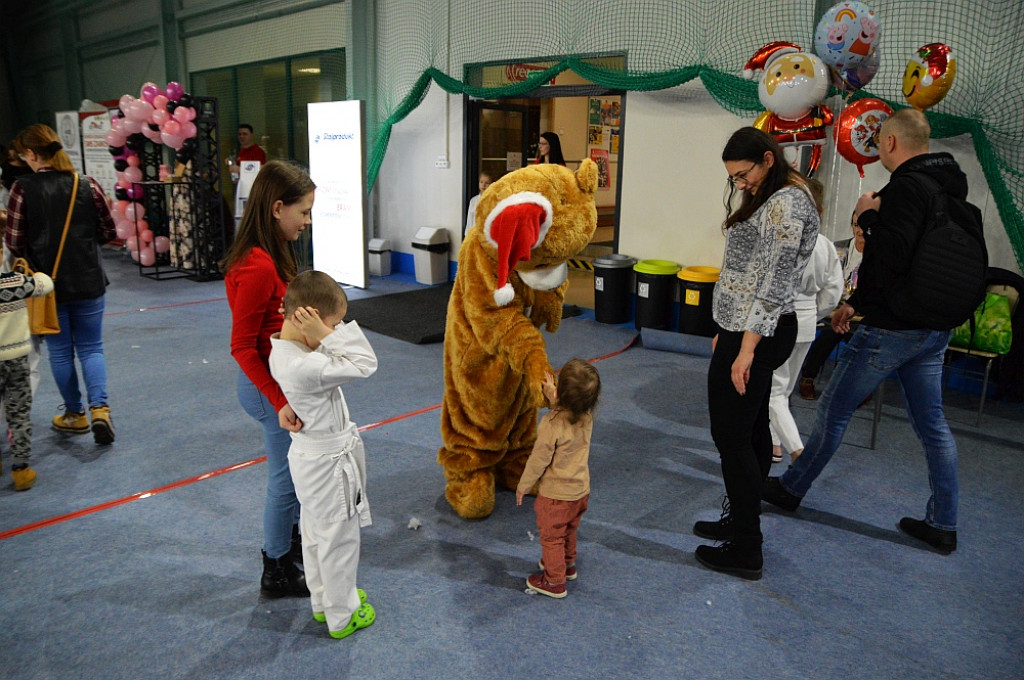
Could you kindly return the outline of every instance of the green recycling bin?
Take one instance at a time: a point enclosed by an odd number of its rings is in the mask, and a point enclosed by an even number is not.
[[[636,304],[635,325],[636,329],[647,328],[662,330],[671,330],[672,315],[677,273],[680,269],[680,265],[672,261],[651,259],[638,262],[633,268],[636,276]]]

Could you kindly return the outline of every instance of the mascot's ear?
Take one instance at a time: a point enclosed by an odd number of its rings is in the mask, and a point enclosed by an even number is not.
[[[584,159],[581,163],[575,174],[577,184],[582,192],[589,194],[595,193],[598,183],[598,169],[596,163],[589,159]]]
[[[508,282],[508,275],[520,261],[529,260],[532,252],[545,238],[552,221],[552,207],[550,201],[541,194],[534,192],[520,192],[504,198],[490,212],[484,222],[484,236],[497,250],[497,288],[494,293],[494,299],[499,306],[504,306],[514,299],[514,290]]]

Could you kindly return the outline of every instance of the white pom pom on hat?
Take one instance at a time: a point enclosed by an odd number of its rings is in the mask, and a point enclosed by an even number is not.
[[[783,41],[776,41],[767,44],[760,48],[744,66],[743,77],[748,80],[752,80],[758,70],[767,70],[772,61],[788,54],[798,53],[802,51],[801,47],[794,43]]]

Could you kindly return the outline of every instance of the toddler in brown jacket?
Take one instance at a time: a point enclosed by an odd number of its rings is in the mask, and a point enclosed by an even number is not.
[[[549,374],[543,384],[544,394],[553,408],[540,420],[536,442],[517,487],[516,502],[521,505],[524,496],[539,482],[538,494],[534,505],[542,549],[541,572],[527,577],[527,587],[537,593],[561,599],[567,595],[565,581],[576,579],[577,529],[588,504],[590,485],[588,461],[593,423],[592,415],[600,393],[600,376],[592,365],[581,359],[571,359],[561,369],[556,386],[555,377]]]

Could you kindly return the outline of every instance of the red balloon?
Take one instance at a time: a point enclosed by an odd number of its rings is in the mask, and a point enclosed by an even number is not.
[[[848,105],[840,115],[833,129],[837,151],[848,161],[855,164],[861,177],[864,177],[863,166],[879,160],[879,134],[882,123],[894,112],[887,104],[879,99],[865,98]]]

